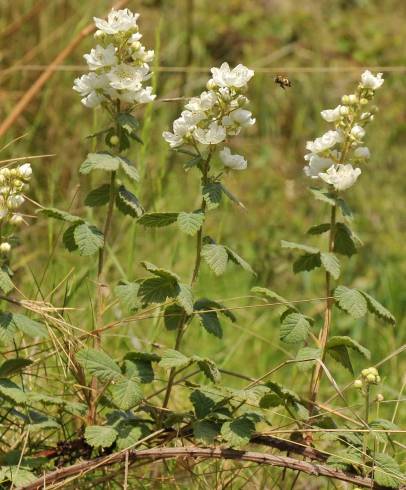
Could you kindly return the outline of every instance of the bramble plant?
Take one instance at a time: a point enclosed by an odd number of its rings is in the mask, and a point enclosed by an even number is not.
[[[250,377],[248,359],[240,372],[230,371],[203,354],[204,348],[192,339],[199,328],[220,343],[229,322],[239,325],[232,308],[212,296],[214,288],[199,280],[203,266],[216,278],[237,266],[257,280],[253,267],[228,244],[216,242],[218,217],[225,201],[244,209],[242,201],[229,190],[228,177],[248,168],[247,159],[233,150],[234,139],[255,124],[247,95],[254,71],[243,65],[213,67],[204,91],[199,96],[188,98],[180,115],[162,135],[191,180],[199,179],[198,193],[186,210],[145,211],[136,195],[135,186],[141,179],[132,158],[134,144],[142,144],[140,106],[154,102],[153,86],[148,86],[154,52],[143,47],[137,23],[139,15],[127,9],[110,11],[106,20],[94,17],[97,45],[84,56],[90,71],[75,80],[73,89],[80,94],[84,107],[101,111],[106,124],[88,139],[106,149],[88,154],[78,172],[99,182],[85,197],[85,217],[52,207],[40,207],[38,215],[58,220],[64,228],[62,238],[65,248],[95,262],[90,269],[94,279],[87,313],[80,304],[69,307],[76,292],[67,287],[62,307],[53,306],[51,294],[29,302],[21,290],[21,299],[8,296],[13,288],[10,253],[17,241],[14,230],[25,221],[17,209],[22,203],[32,173],[30,164],[0,169],[0,286],[10,306],[32,312],[40,321],[23,314],[6,311],[0,313],[0,342],[10,345],[0,366],[0,423],[3,432],[0,459],[0,488],[120,488],[144,488],[144,475],[161,479],[163,472],[198,475],[197,468],[212,459],[235,460],[283,468],[279,488],[294,488],[301,473],[342,481],[361,488],[406,488],[393,434],[400,430],[393,421],[381,418],[385,378],[378,363],[363,370],[355,380],[354,362],[369,362],[372,354],[353,337],[339,334],[333,321],[336,315],[347,314],[353,322],[369,313],[392,327],[396,319],[382,304],[360,288],[333,284],[340,279],[342,258],[354,256],[361,243],[352,228],[352,213],[344,193],[356,183],[371,153],[364,143],[365,129],[378,112],[372,102],[384,79],[365,70],[354,94],[345,95],[336,109],[321,111],[321,117],[335,127],[306,145],[304,175],[324,187],[310,187],[311,194],[330,209],[330,221],[310,227],[307,233],[321,244],[327,233],[327,249],[283,240],[282,247],[302,254],[292,263],[295,274],[322,268],[326,276],[322,298],[291,300],[266,287],[252,287],[250,296],[264,300],[248,307],[282,307],[279,338],[289,349],[297,347],[295,355],[280,347],[290,358],[256,378]],[[194,259],[185,278],[159,264],[141,261],[147,276],[131,278],[132,268],[119,283],[110,273],[109,258],[122,270],[111,244],[126,238],[127,223],[134,222],[147,241],[150,232],[165,234],[165,227],[176,228],[186,241],[194,242]],[[153,335],[132,339],[133,347],[117,352],[104,336],[107,331],[143,321],[152,322]],[[283,369],[298,370],[303,392],[294,392],[289,380],[282,385],[273,377]],[[146,473],[142,462],[182,457],[182,469],[172,465]],[[63,378],[63,393],[44,392],[42,384],[54,370]],[[205,487],[227,488],[234,479],[221,480],[220,464],[211,477],[205,474]],[[332,358],[351,380],[344,388],[337,383]],[[321,402],[320,386],[328,381],[336,393],[326,402]],[[47,343],[54,349],[42,357],[22,357],[25,350],[41,354]],[[360,401],[362,408],[346,401],[346,389]],[[247,451],[254,444],[279,453]],[[323,308],[309,313],[305,308],[314,300]],[[26,345],[26,336],[36,339],[34,345]],[[79,311],[79,324],[75,325],[75,311]],[[331,405],[338,398],[344,406]],[[298,475],[284,475],[287,468]],[[161,320],[166,331],[160,335]]]

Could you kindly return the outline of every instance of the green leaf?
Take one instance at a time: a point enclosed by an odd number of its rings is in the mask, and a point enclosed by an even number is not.
[[[226,269],[228,260],[228,255],[227,251],[225,247],[221,245],[211,244],[205,244],[202,248],[201,254],[204,259],[214,273],[214,274],[218,276],[224,273]]]
[[[100,447],[104,448],[109,447],[113,444],[116,439],[118,435],[117,431],[113,427],[105,426],[100,426],[94,425],[86,427],[85,432],[85,439],[88,444],[93,447]]]
[[[208,332],[219,338],[222,338],[223,333],[222,329],[217,313],[216,309],[220,309],[223,307],[218,303],[213,301],[205,298],[202,298],[195,302],[194,309],[197,314],[201,324]],[[231,312],[226,313],[227,310],[224,310],[224,314],[229,317],[232,321],[236,321],[233,314],[230,318],[229,313]]]
[[[187,152],[179,151],[178,149],[178,152],[187,154],[192,156],[192,158],[186,161],[183,165],[184,169],[187,171],[192,168],[196,166],[197,166],[204,161],[201,155],[196,155],[190,152],[186,153]]]
[[[181,368],[186,366],[190,364],[191,360],[179,351],[171,349],[167,349],[162,355],[159,365],[164,368]]]
[[[177,223],[180,230],[185,233],[193,237],[201,227],[204,221],[204,213],[200,212],[187,213],[185,212],[179,212],[177,219]]]
[[[100,152],[98,153],[88,153],[86,160],[82,164],[79,170],[80,173],[85,175],[94,170],[115,171],[119,170],[121,157],[114,156],[107,152]]]
[[[165,308],[164,313],[164,324],[167,330],[178,330],[183,324],[186,313],[184,309],[177,304],[173,304]]]
[[[118,433],[118,436],[116,440],[118,450],[123,450],[133,446],[141,437],[143,435],[141,427],[134,426],[124,423],[120,423],[116,429]]]
[[[138,223],[144,226],[149,227],[162,227],[170,225],[176,222],[179,213],[145,213],[138,221]]]
[[[338,197],[336,200],[336,204],[340,209],[344,217],[345,217],[349,220],[352,220],[353,218],[352,211],[348,204],[342,197]]]
[[[334,240],[334,252],[345,255],[349,257],[357,253],[357,249],[356,245],[361,243],[359,239],[354,235],[348,226],[342,223],[336,223],[335,227]]]
[[[80,255],[85,256],[91,255],[95,253],[104,246],[104,237],[102,233],[94,226],[83,223],[76,226],[73,233],[74,235],[75,242],[79,250]]]
[[[177,283],[178,292],[176,298],[177,302],[186,312],[190,316],[193,312],[193,295],[191,287],[189,285],[181,283]]]
[[[181,279],[174,273],[166,269],[160,268],[151,263],[147,261],[145,261],[141,262],[141,264],[147,271],[159,277],[170,280],[174,283],[178,282]]]
[[[382,453],[376,453],[374,460],[375,463],[374,480],[377,484],[387,487],[394,488],[399,488],[401,483],[405,483],[406,479],[406,476],[402,473],[398,464],[393,458],[386,454]]]
[[[193,423],[193,433],[196,440],[201,441],[206,444],[213,444],[214,440],[220,433],[218,425],[214,422],[206,420],[200,420],[202,421],[197,421]]]
[[[314,188],[309,188],[310,191],[316,199],[327,203],[332,206],[336,205],[336,199],[334,195],[330,192],[326,191],[322,189]]]
[[[356,352],[365,358],[369,360],[371,358],[371,354],[369,350],[364,347],[356,341],[350,337],[346,336],[334,336],[329,339],[326,345],[327,349],[333,348],[337,346],[344,346],[349,348]]]
[[[77,250],[79,248],[78,247],[75,241],[75,237],[74,235],[75,229],[77,225],[75,224],[73,225],[68,227],[65,231],[62,238],[63,239],[63,243],[65,247],[69,252],[73,252]]]
[[[0,339],[3,343],[8,344],[12,342],[16,333],[17,329],[15,323],[14,325],[12,314],[8,312],[0,312]]]
[[[13,466],[6,466],[2,468],[4,471],[4,477],[6,477],[12,482],[14,487],[18,487],[19,488],[23,486],[27,485],[31,483],[37,479],[36,475],[29,470],[25,468],[23,468],[19,465],[15,465]]]
[[[245,205],[239,200],[237,196],[236,196],[232,193],[222,184],[221,183],[221,187],[224,194],[225,195],[233,202],[242,208],[245,209]]]
[[[112,394],[114,403],[122,410],[130,410],[142,400],[143,396],[142,391],[140,386],[140,382],[139,378],[134,376],[130,377],[123,376],[117,381],[113,381]]]
[[[331,226],[330,223],[319,224],[321,225],[312,226],[307,232],[307,234],[313,235],[317,235],[322,234],[330,230]]]
[[[124,307],[131,312],[135,311],[141,307],[141,303],[138,294],[141,285],[137,282],[123,282],[114,287],[115,293]]]
[[[201,419],[207,416],[213,412],[216,408],[218,403],[219,403],[220,399],[217,395],[205,392],[201,390],[195,390],[190,394],[190,399],[193,405],[195,412],[197,418]]]
[[[339,346],[329,348],[327,352],[331,357],[339,363],[345,368],[349,370],[352,375],[354,375],[354,372],[349,354],[347,347],[343,345],[337,345]]]
[[[12,290],[14,289],[14,285],[12,281],[9,274],[5,268],[6,267],[0,267],[0,289],[6,294],[7,294]]]
[[[231,249],[229,247],[225,246],[224,248],[226,249],[228,256],[229,259],[237,265],[238,265],[247,271],[254,275],[256,275],[256,274],[248,262],[247,262]]]
[[[290,302],[272,290],[262,287],[255,287],[251,289],[251,293],[257,294],[261,296],[263,296],[268,299],[275,300],[278,302],[282,303],[286,306],[290,308],[290,309],[297,310],[297,308]]]
[[[9,399],[10,399],[18,404],[24,404],[27,400],[27,394],[15,383],[8,379],[0,379],[0,395]]]
[[[385,443],[391,441],[391,433],[387,433],[379,432],[379,430],[396,431],[400,430],[400,427],[395,424],[391,421],[384,419],[376,419],[368,423],[371,430],[371,435],[379,442]]]
[[[344,286],[338,286],[334,292],[334,298],[340,308],[349,314],[354,318],[360,318],[367,313],[367,302],[362,293],[355,289],[351,289]]]
[[[302,347],[297,353],[295,360],[299,362],[295,365],[298,369],[303,371],[307,370],[311,368],[316,364],[317,360],[321,358],[321,349],[309,347]]]
[[[142,300],[144,302],[148,304],[151,303],[161,303],[165,302],[169,298],[176,298],[179,291],[179,288],[177,283],[170,279],[161,277],[155,277],[143,280],[140,284],[139,292],[139,296]]]
[[[45,326],[38,322],[31,319],[26,316],[21,314],[13,313],[12,316],[12,320],[18,330],[22,332],[31,337],[48,338],[48,331]]]
[[[124,215],[128,215],[137,218],[141,217],[144,211],[144,209],[136,196],[127,189],[122,184],[118,189],[116,196],[116,203],[117,207]]]
[[[299,272],[306,271],[310,271],[321,266],[320,252],[315,254],[305,254],[299,257],[293,264],[293,271],[295,274]]]
[[[76,359],[84,369],[104,383],[110,382],[114,380],[119,380],[121,377],[121,370],[114,360],[102,351],[91,348],[84,348],[76,354]]]
[[[102,206],[108,203],[110,198],[110,184],[104,184],[99,187],[90,191],[86,197],[84,202],[86,206],[95,207]]]
[[[280,332],[280,338],[283,342],[288,343],[296,343],[304,341],[307,337],[310,329],[310,323],[306,317],[299,313],[290,313],[284,317],[281,325]]]
[[[192,359],[195,363],[196,362],[199,368],[205,375],[208,379],[214,383],[218,383],[221,379],[221,375],[215,363],[211,359],[207,358],[202,358],[198,356],[193,356]]]
[[[127,177],[136,182],[139,181],[139,175],[138,171],[129,160],[123,157],[120,157],[120,166],[121,168],[127,176]]]
[[[212,182],[205,184],[202,188],[202,192],[203,198],[206,203],[207,209],[210,210],[217,208],[221,202],[222,198],[222,185],[218,182]]]
[[[249,443],[251,437],[255,430],[255,424],[249,418],[242,416],[230,421],[224,423],[221,429],[221,434],[224,439],[232,447],[239,447],[245,445]]]
[[[144,384],[152,383],[155,377],[154,372],[152,366],[152,360],[159,361],[161,357],[157,356],[151,359],[152,355],[150,353],[150,358],[142,358],[143,354],[147,355],[149,353],[128,353],[125,357],[125,361],[124,361],[126,376],[129,377],[134,377],[138,378],[138,381]]]
[[[282,240],[281,243],[282,248],[294,249],[295,250],[300,250],[310,254],[317,254],[320,252],[319,249],[303,244],[293,243],[295,242],[290,242]]]
[[[327,272],[329,272],[334,279],[338,279],[340,275],[340,263],[338,259],[333,253],[323,252],[320,255],[320,257],[321,263]]]
[[[0,366],[0,378],[9,377],[19,373],[24,370],[24,368],[32,364],[33,361],[23,358],[11,358],[13,359],[8,359],[3,362]]]
[[[38,214],[46,215],[44,216],[62,221],[74,223],[83,223],[84,221],[83,219],[77,216],[71,214],[67,212],[54,208],[42,208],[37,211]]]
[[[132,134],[137,132],[140,127],[139,121],[132,115],[128,113],[122,112],[118,114],[116,118],[117,124],[129,134]]]
[[[380,319],[387,323],[394,325],[396,322],[396,320],[389,310],[387,310],[384,306],[371,296],[363,291],[359,290],[359,292],[363,295],[367,302],[367,306],[369,311]]]

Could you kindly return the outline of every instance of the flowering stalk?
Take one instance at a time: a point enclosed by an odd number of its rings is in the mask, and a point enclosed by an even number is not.
[[[93,169],[110,171],[110,183],[102,186],[103,194],[102,201],[108,205],[103,230],[103,241],[99,249],[99,255],[97,275],[96,312],[95,331],[101,326],[104,309],[103,293],[105,254],[108,235],[109,237],[116,200],[121,212],[137,217],[143,212],[136,197],[122,185],[116,187],[120,169],[123,177],[134,181],[138,180],[138,172],[125,157],[120,156],[121,152],[130,148],[130,139],[140,141],[137,132],[140,123],[130,114],[137,105],[151,102],[156,97],[152,93],[152,87],[144,85],[151,77],[149,62],[153,61],[154,52],[145,48],[140,41],[142,36],[139,32],[137,21],[139,14],[134,14],[129,9],[117,10],[112,9],[106,20],[94,17],[94,21],[97,28],[95,35],[98,43],[89,53],[84,55],[90,72],[76,79],[72,88],[82,96],[82,103],[89,108],[102,107],[107,113],[111,121],[111,126],[95,135],[105,135],[105,141],[111,152],[89,154],[87,161],[81,166],[81,173],[88,173]],[[90,424],[95,422],[98,395],[97,380],[93,377],[88,417]],[[94,337],[94,347],[100,348],[100,337],[97,332]]]
[[[310,153],[304,156],[308,164],[304,170],[306,175],[314,179],[320,179],[329,185],[328,197],[332,206],[329,227],[328,251],[331,255],[335,249],[335,244],[337,205],[341,202],[340,193],[353,186],[361,173],[361,169],[354,166],[366,162],[370,156],[369,149],[363,145],[363,139],[365,135],[365,128],[369,122],[373,121],[376,108],[372,107],[368,112],[366,108],[373,98],[376,90],[382,86],[383,81],[381,72],[376,77],[367,71],[362,74],[356,93],[342,96],[342,104],[331,110],[325,110],[321,112],[322,118],[335,125],[335,129],[327,131],[324,135],[313,141],[307,142],[306,148]],[[333,291],[331,286],[332,274],[327,268],[325,282],[326,304],[323,324],[318,340],[321,351],[321,363],[317,363],[313,370],[310,391],[310,415],[312,415],[317,398],[323,371],[322,366],[326,353],[326,348],[332,323]]]
[[[170,147],[182,153],[190,154],[193,158],[186,165],[187,169],[196,166],[201,173],[202,195],[201,205],[199,212],[202,216],[201,224],[197,232],[195,260],[190,283],[191,288],[197,280],[201,264],[204,244],[203,225],[208,211],[218,206],[220,198],[214,196],[213,190],[216,189],[221,195],[225,189],[220,182],[224,171],[235,170],[244,170],[247,166],[247,161],[243,156],[231,153],[230,147],[224,145],[228,137],[238,135],[243,128],[253,125],[255,122],[250,111],[242,108],[249,102],[245,94],[249,80],[255,75],[253,71],[242,65],[230,69],[228,63],[223,63],[220,68],[211,68],[212,77],[207,83],[207,90],[198,97],[194,97],[189,100],[179,118],[173,122],[173,132],[165,131],[162,136],[169,143]],[[187,322],[189,318],[185,311],[179,324],[175,344],[175,350],[179,350]],[[162,407],[167,407],[176,373],[176,369],[172,368],[169,374],[167,387]],[[218,155],[221,162],[220,173],[214,174],[215,166],[214,159]]]

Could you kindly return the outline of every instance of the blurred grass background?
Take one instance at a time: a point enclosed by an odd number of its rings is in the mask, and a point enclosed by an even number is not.
[[[323,296],[323,272],[294,276],[291,269],[293,256],[279,247],[280,240],[311,241],[304,233],[312,225],[326,221],[328,208],[311,198],[302,170],[305,141],[321,134],[326,128],[318,113],[323,109],[336,107],[342,94],[352,92],[364,66],[395,67],[385,73],[385,85],[376,97],[380,111],[365,137],[373,155],[356,186],[347,195],[355,214],[354,227],[364,244],[357,257],[343,260],[342,285],[363,287],[393,312],[399,321],[395,330],[374,321],[372,317],[356,321],[336,312],[332,332],[341,335],[351,335],[371,350],[374,364],[405,344],[406,268],[404,245],[406,226],[405,214],[406,68],[405,34],[406,4],[403,0],[318,0],[227,0],[219,3],[207,0],[129,0],[127,7],[142,14],[139,23],[146,47],[157,49],[155,80],[159,99],[144,111],[144,145],[131,151],[130,156],[145,174],[136,191],[148,211],[193,210],[198,202],[198,179],[193,172],[184,174],[181,157],[171,155],[161,135],[181,110],[179,101],[165,102],[158,100],[200,94],[208,77],[210,67],[226,61],[258,69],[248,94],[257,124],[235,142],[235,147],[248,157],[249,170],[228,176],[228,187],[246,204],[246,211],[227,204],[209,217],[206,232],[233,248],[251,263],[258,274],[255,279],[234,268],[216,280],[204,265],[198,287],[199,293],[232,305],[259,304],[245,297],[253,285],[267,286],[293,300]],[[84,214],[83,200],[90,187],[98,182],[99,176],[92,177],[93,182],[78,177],[78,167],[94,144],[84,137],[104,126],[101,114],[85,109],[71,88],[75,77],[85,70],[82,55],[95,43],[91,35],[73,52],[3,138],[0,146],[20,136],[25,136],[1,152],[0,159],[55,153],[55,157],[33,160],[34,176],[30,197],[45,206],[54,206]],[[42,71],[61,50],[95,16],[103,16],[112,4],[105,0],[14,0],[0,0],[0,112],[3,120]],[[68,296],[68,306],[88,308],[94,289],[95,261],[67,254],[60,243],[60,225],[33,218],[32,225],[24,230],[21,248],[14,253],[13,261],[19,286],[27,297],[41,296],[61,305]],[[238,323],[226,325],[224,338],[219,342],[194,324],[185,337],[185,352],[211,356],[221,367],[259,376],[296,351],[280,347],[277,308],[248,308],[238,310]],[[116,216],[107,265],[110,271],[110,286],[124,278],[132,280],[143,275],[140,260],[148,260],[189,278],[194,252],[194,240],[168,228],[158,233],[135,226],[128,217]],[[117,357],[146,338],[171,347],[174,340],[158,319],[124,325],[102,338],[107,351]],[[382,365],[383,393],[389,402],[382,407],[389,419],[405,381],[406,361],[404,352]],[[294,370],[289,373],[289,384],[303,391],[310,375]],[[90,330],[92,318],[81,311],[70,314],[71,321],[82,328]],[[274,74],[288,74],[293,86],[284,92],[272,82]],[[351,375],[334,365],[330,366],[340,385],[351,381]],[[316,302],[303,307],[321,323],[322,303]],[[335,391],[324,381],[323,400]],[[49,297],[50,292],[69,274],[68,279]],[[286,380],[287,371],[282,370],[275,379]],[[187,67],[191,70],[178,72],[171,67]],[[110,313],[112,318],[120,313],[115,306]],[[89,217],[101,224],[99,215]],[[366,365],[354,362],[358,370]]]

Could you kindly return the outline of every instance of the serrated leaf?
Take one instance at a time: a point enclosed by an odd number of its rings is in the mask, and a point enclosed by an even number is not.
[[[392,457],[386,454],[382,453],[378,453],[374,455],[375,470],[374,473],[374,481],[378,484],[386,487],[395,488],[399,488],[401,483],[406,483],[406,475],[402,474],[402,473],[398,464]]]
[[[327,352],[333,359],[339,363],[345,368],[349,370],[352,375],[354,375],[354,371],[353,368],[347,347],[343,345],[337,345],[339,346],[329,348]]]
[[[162,227],[170,225],[176,222],[179,213],[145,213],[138,221],[138,223],[144,226],[149,227]]]
[[[142,400],[143,394],[140,386],[140,382],[139,378],[134,376],[130,377],[123,376],[115,382],[112,388],[112,394],[114,403],[122,410],[130,410]]]
[[[193,356],[192,358],[197,364],[199,368],[205,375],[209,380],[215,383],[219,382],[221,378],[221,374],[216,365],[213,361],[207,358],[201,358],[197,356]]]
[[[86,427],[85,432],[85,439],[88,444],[93,447],[103,447],[101,448],[109,447],[113,444],[116,439],[118,435],[117,431],[113,427],[105,426],[100,426],[94,425]]]
[[[159,360],[159,365],[164,368],[179,368],[184,367],[190,364],[191,360],[179,351],[171,349],[167,349],[162,355],[160,362]]]
[[[221,429],[221,435],[231,447],[239,447],[245,445],[249,443],[251,437],[255,430],[255,425],[249,418],[242,416],[230,421],[224,423]]]
[[[8,312],[0,312],[0,340],[4,343],[8,344],[12,342],[17,331],[16,325],[14,324],[12,314]]]
[[[235,252],[231,249],[229,247],[225,246],[224,248],[226,249],[228,256],[229,259],[233,262],[241,267],[245,270],[249,272],[254,275],[256,275],[256,274],[248,262],[247,262]]]
[[[344,286],[338,286],[334,292],[334,298],[340,308],[349,314],[354,318],[360,318],[367,313],[367,302],[362,293],[355,289],[351,289]]]
[[[321,266],[320,253],[314,254],[305,254],[299,257],[293,264],[293,271],[295,274],[304,271],[310,271]]]
[[[195,439],[207,444],[212,444],[216,438],[220,433],[218,425],[214,422],[206,420],[200,420],[202,421],[197,421],[193,423],[193,432]]]
[[[149,272],[159,277],[170,280],[174,283],[177,283],[180,279],[178,275],[169,270],[158,267],[151,263],[147,261],[142,261],[144,262],[141,262],[142,267]]]
[[[292,242],[282,240],[281,243],[282,248],[294,249],[295,250],[300,250],[310,254],[317,254],[320,252],[319,249],[304,244],[300,244]]]
[[[350,337],[346,336],[334,336],[329,339],[326,345],[327,349],[332,348],[339,346],[344,346],[351,349],[355,351],[361,355],[365,358],[369,360],[371,358],[371,354],[369,350],[364,347],[356,341]]]
[[[360,243],[352,232],[349,227],[342,223],[336,223],[335,227],[334,238],[334,252],[344,255],[349,257],[357,253],[356,242]]]
[[[401,428],[395,424],[391,421],[384,419],[376,419],[368,423],[371,430],[371,435],[379,442],[385,443],[389,441],[391,437],[391,433],[376,432],[382,430],[393,431],[397,431]]]
[[[129,134],[136,133],[136,131],[140,128],[140,124],[138,120],[132,115],[129,113],[122,112],[117,115],[116,120],[119,126],[123,129]]]
[[[79,250],[80,255],[85,256],[91,255],[95,253],[104,246],[104,238],[103,233],[94,226],[83,223],[76,226],[73,233],[75,242]]]
[[[304,341],[307,337],[310,329],[310,324],[306,317],[299,313],[289,313],[283,320],[280,329],[280,338],[283,342],[288,343],[296,343]]]
[[[104,184],[99,187],[90,191],[86,197],[84,202],[86,206],[95,207],[102,206],[108,203],[110,198],[110,184]]]
[[[126,360],[124,362],[125,370],[127,377],[135,377],[139,379],[137,380],[143,384],[153,383],[152,382],[154,379],[154,372],[152,366],[152,360],[147,358],[138,358],[137,353],[130,353],[126,356]],[[161,357],[157,356],[157,359],[152,359],[155,361],[159,361]]]
[[[8,379],[0,379],[0,395],[9,399],[13,401],[18,404],[24,404],[27,400],[27,396],[25,392],[16,384],[12,381]]]
[[[138,171],[131,162],[127,159],[123,157],[120,157],[120,167],[124,172],[127,176],[129,178],[133,181],[138,182],[140,177]]]
[[[186,313],[184,309],[177,304],[173,304],[165,308],[164,313],[164,324],[167,330],[177,330],[183,325]]]
[[[330,223],[323,223],[325,224],[316,225],[311,227],[307,232],[307,234],[313,235],[317,235],[322,234],[330,230],[331,226]]]
[[[116,203],[117,207],[124,215],[128,215],[137,218],[141,217],[143,215],[144,209],[136,196],[127,189],[122,185],[117,189],[116,199]]]
[[[332,206],[336,205],[336,200],[335,196],[331,193],[322,189],[314,188],[309,188],[310,191],[316,199],[327,203]]]
[[[328,458],[327,464],[338,470],[348,471],[352,467],[364,466],[364,462],[362,460],[361,452],[354,450],[350,448],[346,448],[338,451],[333,455]]]
[[[321,350],[317,348],[308,347],[304,347],[299,350],[295,358],[297,362],[296,367],[300,370],[304,371],[310,369],[316,364],[317,360],[321,358]]]
[[[228,260],[228,255],[227,251],[225,247],[221,245],[211,244],[205,244],[202,248],[201,254],[204,259],[214,273],[214,274],[218,276],[224,273],[226,269]]]
[[[7,294],[14,289],[14,285],[8,273],[5,269],[4,267],[0,267],[0,289],[6,294]]]
[[[190,399],[193,405],[195,412],[197,418],[201,419],[207,416],[212,413],[215,409],[219,401],[219,397],[215,394],[207,393],[201,390],[195,390],[190,394]]]
[[[26,316],[21,314],[13,313],[12,316],[12,320],[15,325],[17,329],[29,336],[34,338],[35,337],[44,338],[48,337],[48,331],[45,326],[38,322],[31,319]]]
[[[143,280],[140,284],[139,293],[138,293],[143,302],[148,303],[161,303],[165,302],[169,298],[176,298],[179,291],[178,284],[171,280],[167,278],[159,277],[154,277]]]
[[[132,312],[136,311],[137,309],[141,307],[141,303],[138,294],[141,285],[137,282],[125,282],[117,285],[114,289],[115,293],[125,308]]]
[[[219,338],[222,338],[223,333],[222,329],[217,313],[216,309],[220,308],[221,310],[222,305],[208,299],[203,298],[195,302],[194,309],[197,314],[201,324],[208,332]],[[227,310],[224,310],[224,314],[229,317],[232,321],[236,321],[233,314],[230,318],[229,313],[231,312],[226,313]]]
[[[213,182],[205,184],[202,188],[202,192],[203,198],[206,203],[207,209],[210,210],[217,208],[221,202],[222,198],[222,185],[218,182]]]
[[[326,271],[329,272],[334,279],[338,279],[340,275],[340,263],[337,257],[332,253],[326,252],[321,252],[320,257],[321,263]]]
[[[102,351],[91,348],[84,348],[76,354],[76,358],[83,368],[92,375],[97,377],[101,381],[105,383],[114,380],[119,380],[121,377],[121,369],[113,359]]]
[[[19,488],[23,486],[31,483],[37,479],[36,475],[29,470],[20,466],[22,465],[15,465],[13,466],[8,466],[3,468],[5,471],[4,475],[12,482],[14,486]]]
[[[27,367],[32,364],[33,361],[23,358],[11,358],[13,359],[8,359],[3,362],[0,366],[0,378],[9,377],[19,373]]]
[[[376,316],[387,323],[394,325],[396,322],[396,320],[389,310],[387,310],[384,306],[371,296],[363,291],[359,290],[359,291],[365,298],[367,302],[367,306],[369,311]]]
[[[116,171],[120,168],[120,162],[121,158],[117,156],[112,155],[107,152],[99,152],[97,153],[89,153],[85,161],[81,165],[79,172],[84,175],[89,174],[92,170]]]
[[[196,166],[197,166],[204,161],[201,155],[195,155],[192,153],[186,153],[189,155],[193,155],[193,157],[185,162],[183,166],[186,171]]]
[[[44,215],[47,217],[55,219],[62,221],[73,223],[82,223],[85,221],[80,217],[76,216],[62,210],[60,210],[56,208],[42,208],[37,211],[38,214]]]
[[[75,239],[74,232],[77,225],[75,224],[71,226],[70,226],[64,231],[62,239],[65,247],[69,252],[73,252],[77,250],[78,248],[77,243],[76,245]]]
[[[141,438],[142,434],[142,428],[137,426],[133,426],[125,423],[121,423],[116,428],[118,435],[116,441],[118,450],[123,450],[128,448],[132,446]]]
[[[177,219],[177,223],[180,230],[185,233],[193,237],[201,227],[204,221],[204,213],[200,212],[187,213],[185,212],[179,212]]]
[[[177,303],[185,310],[188,315],[191,315],[193,312],[193,296],[192,289],[188,284],[178,283],[177,286],[178,292],[176,298]]]
[[[257,294],[261,296],[265,296],[268,299],[275,300],[285,305],[294,310],[298,309],[290,302],[289,301],[272,290],[262,287],[255,287],[251,289],[251,293]]]

